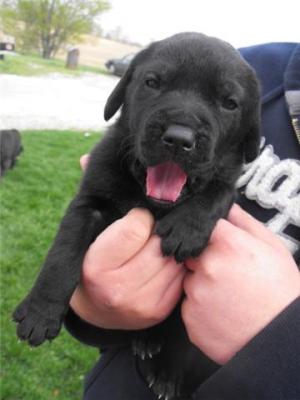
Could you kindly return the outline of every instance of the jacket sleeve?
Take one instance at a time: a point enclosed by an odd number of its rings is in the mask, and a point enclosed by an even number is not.
[[[240,352],[199,387],[194,396],[194,400],[295,400],[300,399],[300,297],[299,297],[291,304],[276,318],[243,348]]]
[[[120,330],[109,330],[100,328],[90,324],[82,319],[69,307],[68,311],[65,317],[64,324],[69,333],[78,340],[83,343],[87,345],[100,348],[102,350],[112,347],[120,347],[127,346],[131,343],[132,332]]]

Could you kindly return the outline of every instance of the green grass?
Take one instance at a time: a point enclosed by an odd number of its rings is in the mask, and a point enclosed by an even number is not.
[[[97,359],[98,350],[81,345],[64,330],[57,339],[32,350],[24,343],[18,343],[15,334],[15,324],[10,321],[13,309],[28,291],[32,285],[66,207],[76,190],[81,174],[78,161],[80,156],[89,151],[100,135],[94,132],[87,138],[80,132],[33,131],[23,133],[22,138],[24,150],[15,168],[7,173],[0,183],[0,199],[1,239],[0,258],[2,271],[1,276],[1,375],[2,381],[1,400],[46,400],[51,399],[72,400],[81,398],[83,376]]]
[[[16,53],[16,55],[6,54],[3,61],[0,60],[0,74],[10,74],[28,76],[34,76],[43,75],[51,73],[59,73],[77,76],[88,72],[92,73],[96,73],[109,74],[105,69],[100,67],[86,66],[79,65],[77,69],[69,69],[65,68],[65,63],[63,60],[53,59],[44,59],[36,55],[22,55]]]

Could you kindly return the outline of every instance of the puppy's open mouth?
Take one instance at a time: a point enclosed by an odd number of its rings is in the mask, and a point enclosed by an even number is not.
[[[188,178],[185,172],[175,163],[170,161],[169,161],[154,166],[148,167],[146,173],[146,192],[147,196],[159,201],[172,202],[176,202],[180,196]]]

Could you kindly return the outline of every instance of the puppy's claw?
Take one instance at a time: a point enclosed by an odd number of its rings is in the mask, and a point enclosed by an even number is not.
[[[158,342],[155,338],[155,340],[139,338],[135,338],[132,343],[132,348],[133,354],[134,356],[138,356],[143,360],[147,359],[147,358],[151,359],[160,352],[162,347],[162,343]]]
[[[148,387],[151,389],[153,386],[155,382],[155,379],[149,383]]]
[[[149,388],[152,388],[155,383],[156,379],[155,375],[151,374],[150,376],[147,376],[148,384]]]

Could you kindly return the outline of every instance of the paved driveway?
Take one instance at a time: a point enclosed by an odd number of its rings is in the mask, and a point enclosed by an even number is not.
[[[9,75],[4,74],[0,76],[0,129],[7,129],[14,128],[22,130],[27,129],[59,129],[98,130],[103,128],[106,124],[103,118],[103,112],[105,103],[108,96],[117,83],[119,78],[112,76],[89,74],[79,77],[69,77],[57,74],[49,75],[41,77],[28,77]]]

